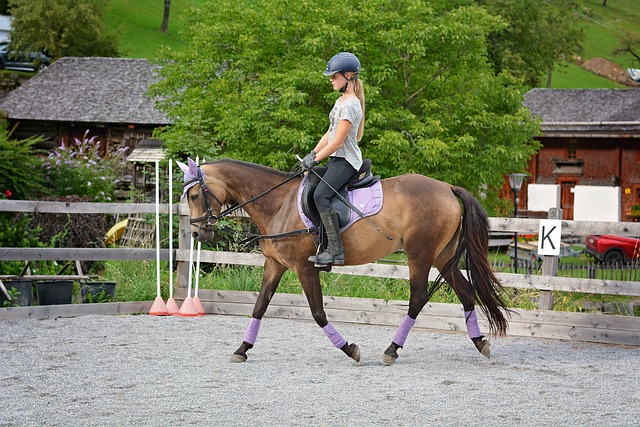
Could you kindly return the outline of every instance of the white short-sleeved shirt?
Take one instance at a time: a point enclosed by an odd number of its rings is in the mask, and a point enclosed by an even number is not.
[[[363,114],[359,99],[355,97],[344,99],[339,97],[329,115],[330,124],[329,131],[329,142],[334,140],[340,120],[348,120],[352,125],[343,145],[335,152],[330,155],[344,158],[358,171],[362,164],[362,154],[358,145],[357,136],[358,131]]]

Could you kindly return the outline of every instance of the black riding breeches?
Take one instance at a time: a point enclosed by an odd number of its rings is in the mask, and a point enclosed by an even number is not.
[[[349,162],[343,158],[339,157],[332,157],[327,164],[327,171],[318,185],[314,193],[314,201],[319,212],[330,209],[330,203],[335,193],[327,184],[337,191],[348,182],[352,176],[358,172],[353,168]]]

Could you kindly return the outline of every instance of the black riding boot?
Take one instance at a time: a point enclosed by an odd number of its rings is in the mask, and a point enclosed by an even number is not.
[[[329,209],[324,211],[320,212],[320,217],[326,231],[328,241],[327,250],[316,256],[309,257],[309,261],[314,262],[317,267],[325,266],[329,264],[339,265],[343,265],[345,261],[344,256],[344,250],[341,238],[337,215],[335,211]]]

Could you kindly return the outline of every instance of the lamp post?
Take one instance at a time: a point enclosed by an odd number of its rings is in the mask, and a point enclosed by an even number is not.
[[[523,181],[527,174],[521,173],[513,173],[508,175],[510,186],[514,194],[514,218],[518,218],[518,206],[519,200],[518,195],[520,190],[522,186]],[[514,271],[517,275],[518,257],[518,234],[516,230],[515,234],[514,249]]]

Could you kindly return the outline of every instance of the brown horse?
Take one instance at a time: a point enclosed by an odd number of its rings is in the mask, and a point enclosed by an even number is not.
[[[408,312],[383,357],[383,363],[394,363],[415,320],[442,280],[429,284],[428,277],[431,266],[435,266],[444,280],[453,288],[463,305],[468,333],[478,350],[486,357],[490,356],[489,343],[480,332],[474,307],[477,302],[487,318],[491,332],[502,336],[507,330],[507,321],[502,311],[508,312],[502,293],[502,287],[491,270],[487,259],[489,226],[487,215],[477,201],[467,190],[417,174],[410,174],[382,180],[384,202],[380,212],[369,218],[357,222],[342,234],[346,257],[344,265],[358,265],[372,262],[404,248],[409,268],[410,296]],[[297,209],[297,193],[302,180],[301,173],[287,173],[259,165],[228,159],[197,165],[189,158],[189,166],[179,164],[185,174],[185,192],[190,210],[193,237],[199,241],[210,241],[214,235],[214,225],[218,219],[238,207],[243,207],[264,237],[259,242],[265,259],[262,284],[243,342],[230,360],[237,362],[247,361],[247,351],[255,344],[262,318],[285,271],[290,268],[297,274],[314,319],[334,345],[354,360],[359,361],[360,351],[357,345],[348,343],[327,320],[323,305],[323,298],[318,269],[307,258],[317,252],[313,235],[299,232],[305,228]],[[458,266],[464,255],[468,279],[463,275]],[[231,205],[231,209],[221,212],[223,205]]]

